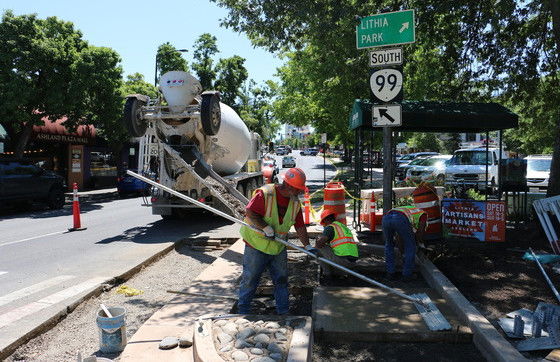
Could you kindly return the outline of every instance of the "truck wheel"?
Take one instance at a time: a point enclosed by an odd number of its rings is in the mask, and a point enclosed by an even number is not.
[[[126,101],[124,109],[124,119],[125,125],[129,133],[134,137],[142,137],[146,133],[147,127],[147,122],[141,119],[140,107],[146,104],[135,97],[129,97]]]
[[[201,111],[200,111],[203,130],[206,135],[212,136],[217,134],[220,128],[221,122],[221,111],[219,102],[220,102],[219,92],[203,92],[202,95]]]
[[[50,190],[47,201],[49,208],[54,209],[60,209],[64,206],[65,202],[65,197],[64,192],[60,189],[54,188]]]

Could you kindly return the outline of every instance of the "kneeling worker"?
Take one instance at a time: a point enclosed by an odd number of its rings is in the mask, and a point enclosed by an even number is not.
[[[402,281],[409,281],[414,279],[413,273],[415,264],[416,242],[421,243],[423,238],[424,232],[427,226],[427,214],[422,210],[413,206],[403,206],[391,209],[382,219],[382,228],[385,241],[385,253],[387,277],[391,280],[396,280],[394,249],[395,245],[394,237],[396,233],[403,245],[404,255],[404,260],[402,274]]]
[[[359,256],[357,243],[350,229],[343,223],[336,221],[336,211],[329,209],[325,209],[321,214],[321,223],[324,227],[322,235],[317,239],[315,247],[319,250],[320,256],[347,268],[351,268],[357,260]],[[324,277],[332,277],[336,275],[346,275],[345,273],[325,263],[320,262]]]
[[[277,314],[281,315],[289,313],[288,276],[287,251],[284,244],[274,240],[275,237],[286,239],[290,228],[294,225],[298,237],[307,250],[317,250],[310,246],[307,232],[304,222],[298,195],[304,192],[306,177],[303,171],[298,168],[290,168],[284,175],[283,184],[267,184],[256,190],[246,209],[245,223],[262,230],[262,234],[245,226],[241,226],[240,233],[246,243],[243,258],[243,269],[239,291],[238,314],[251,314],[251,303],[264,270],[268,269],[274,285],[274,294]]]

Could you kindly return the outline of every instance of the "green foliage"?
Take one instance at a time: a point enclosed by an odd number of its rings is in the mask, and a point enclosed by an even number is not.
[[[16,16],[9,10],[3,14],[0,26],[0,94],[2,94],[2,107],[0,107],[0,117],[13,134],[20,134],[15,154],[21,156],[26,145],[33,125],[43,124],[40,118],[47,117],[54,120],[65,116],[69,117],[64,125],[71,130],[84,120],[99,127],[108,130],[121,114],[120,99],[121,76],[120,57],[111,49],[91,46],[82,38],[82,34],[72,24],[53,17],[38,19],[36,15],[26,15]]]
[[[447,154],[453,154],[454,151],[460,148],[461,138],[459,134],[457,133],[447,133],[442,135],[442,139],[439,140],[440,150],[442,153]]]
[[[160,45],[158,48],[156,55],[156,73],[160,75],[164,74],[170,71],[188,71],[188,64],[186,60],[182,57],[181,52],[168,42]]]
[[[214,56],[218,51],[216,37],[208,33],[204,33],[195,42],[193,55],[194,61],[191,67],[197,75],[203,90],[207,90],[212,89],[212,85],[216,77],[216,70],[214,69],[212,56]]]
[[[280,124],[274,119],[272,111],[272,100],[275,96],[277,91],[277,85],[272,81],[268,81],[264,84],[258,87],[253,80],[250,80],[245,90],[240,98],[241,100],[239,107],[240,115],[247,125],[250,130],[257,133],[262,136],[263,144],[273,140],[276,133],[280,129]]]
[[[144,76],[140,73],[133,73],[135,74],[128,75],[126,80],[123,85],[122,91],[122,95],[125,96],[129,94],[140,94],[149,96],[151,98],[157,98],[157,90],[155,86],[145,81]]]
[[[407,143],[409,147],[414,149],[417,152],[428,151],[439,152],[439,143],[437,138],[435,134],[431,133],[415,132],[409,139]]]
[[[229,58],[220,59],[216,67],[217,77],[215,84],[215,88],[220,91],[222,102],[229,105],[233,108],[237,108],[237,100],[242,94],[240,90],[242,85],[248,79],[248,73],[244,65],[245,59],[236,55]]]

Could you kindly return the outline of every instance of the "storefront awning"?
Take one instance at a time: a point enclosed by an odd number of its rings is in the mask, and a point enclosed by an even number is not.
[[[41,120],[44,121],[44,125],[40,126],[33,126],[33,134],[35,139],[43,141],[59,142],[79,144],[84,144],[91,143],[96,135],[96,128],[92,125],[79,125],[75,132],[69,132],[64,125],[68,117],[64,117],[55,121],[52,121],[45,117]]]

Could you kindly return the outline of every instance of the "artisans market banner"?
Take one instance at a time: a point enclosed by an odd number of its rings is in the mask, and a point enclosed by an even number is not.
[[[506,209],[504,201],[478,201],[458,199],[442,199],[442,219],[443,233],[444,237],[451,236],[475,238],[481,241],[501,242],[505,241],[505,233]]]

